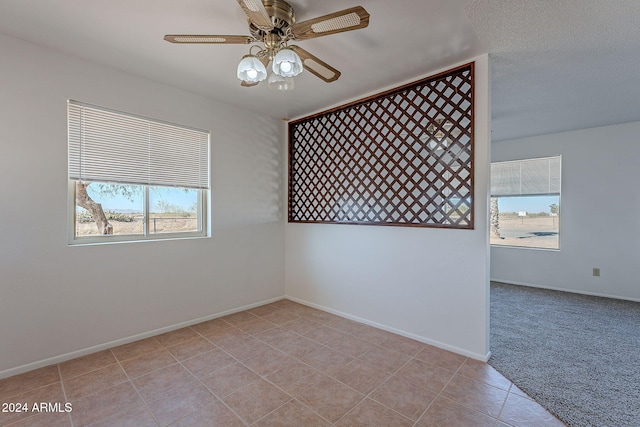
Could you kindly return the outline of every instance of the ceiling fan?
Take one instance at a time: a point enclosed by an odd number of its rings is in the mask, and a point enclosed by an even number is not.
[[[249,87],[257,84],[267,78],[267,66],[272,62],[272,72],[269,76],[268,83],[270,87],[280,90],[293,90],[293,78],[305,69],[326,82],[330,83],[338,79],[341,73],[336,69],[297,45],[290,45],[290,41],[301,41],[314,38],[368,27],[370,14],[362,7],[357,6],[312,19],[296,23],[293,7],[283,0],[237,0],[248,18],[250,35],[200,35],[178,34],[165,35],[164,39],[169,42],[180,44],[245,44],[262,43],[263,46],[255,45],[250,48],[249,54],[244,56],[238,65],[237,74],[242,86]],[[254,47],[260,48],[255,54],[250,53]]]

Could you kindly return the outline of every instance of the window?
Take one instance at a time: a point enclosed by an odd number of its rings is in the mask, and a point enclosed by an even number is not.
[[[494,245],[552,249],[559,249],[560,201],[561,175],[561,157],[551,157],[491,163],[491,186],[490,243]]]
[[[473,63],[330,111],[289,122],[289,222],[385,225],[473,229]]]
[[[68,101],[68,152],[70,244],[194,237],[207,236],[207,199],[209,187],[209,132],[192,129],[113,111],[73,101]]]

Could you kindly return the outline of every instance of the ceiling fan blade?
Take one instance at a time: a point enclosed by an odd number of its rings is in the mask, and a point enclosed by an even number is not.
[[[301,59],[305,70],[307,70],[319,78],[328,83],[335,81],[340,77],[341,73],[336,69],[298,46],[293,45],[289,47],[297,53]]]
[[[347,9],[309,20],[294,24],[292,28],[295,40],[303,40],[337,33],[347,31],[355,30],[368,27],[370,14],[362,6],[357,6],[352,8]]]
[[[241,80],[241,86],[244,87],[251,87],[255,86],[259,84],[259,82],[248,82],[243,80],[242,82]]]
[[[252,23],[260,29],[267,31],[271,31],[274,27],[271,19],[261,0],[237,0],[240,5],[250,21]]]
[[[171,43],[184,44],[249,44],[257,41],[251,36],[227,35],[200,35],[178,34],[173,35],[165,35],[163,39]]]

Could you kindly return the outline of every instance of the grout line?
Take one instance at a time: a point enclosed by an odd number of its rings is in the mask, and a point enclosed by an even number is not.
[[[496,417],[498,421],[502,421],[501,420],[502,413],[505,407],[510,395],[511,395],[511,391],[514,385],[510,381],[510,385],[508,391],[507,389],[507,394],[502,405],[501,404],[500,410],[497,417]]]
[[[135,391],[154,420],[159,427],[161,424],[139,391],[133,382],[132,378],[131,378],[122,365],[120,361],[113,352],[111,352],[120,368],[124,373],[128,381]]]
[[[57,368],[62,390],[65,403],[69,402],[68,399],[65,386],[61,372],[60,364],[58,363],[56,366]],[[69,419],[71,427],[75,427],[74,426],[73,420],[71,416],[71,411],[67,413],[67,415]]]

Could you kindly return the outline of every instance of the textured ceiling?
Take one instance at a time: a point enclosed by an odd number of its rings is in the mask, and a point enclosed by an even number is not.
[[[465,2],[465,10],[479,38],[490,54],[492,71],[492,124],[494,141],[621,123],[640,120],[640,30],[640,0],[474,0]]]
[[[327,84],[307,72],[296,78],[296,90],[290,93],[272,92],[264,85],[252,88],[241,88],[235,76],[236,64],[249,48],[239,45],[173,45],[162,40],[166,33],[248,34],[245,16],[235,0],[0,0],[0,33],[15,37],[232,104],[264,113],[275,118],[297,117],[422,76],[431,71],[489,51],[492,65],[492,116],[493,140],[500,140],[640,120],[640,85],[636,82],[640,69],[640,2],[635,0],[403,0],[394,2],[386,0],[323,1],[291,0],[299,22],[359,4],[371,14],[369,28],[301,42],[301,46],[342,71],[339,81]]]

